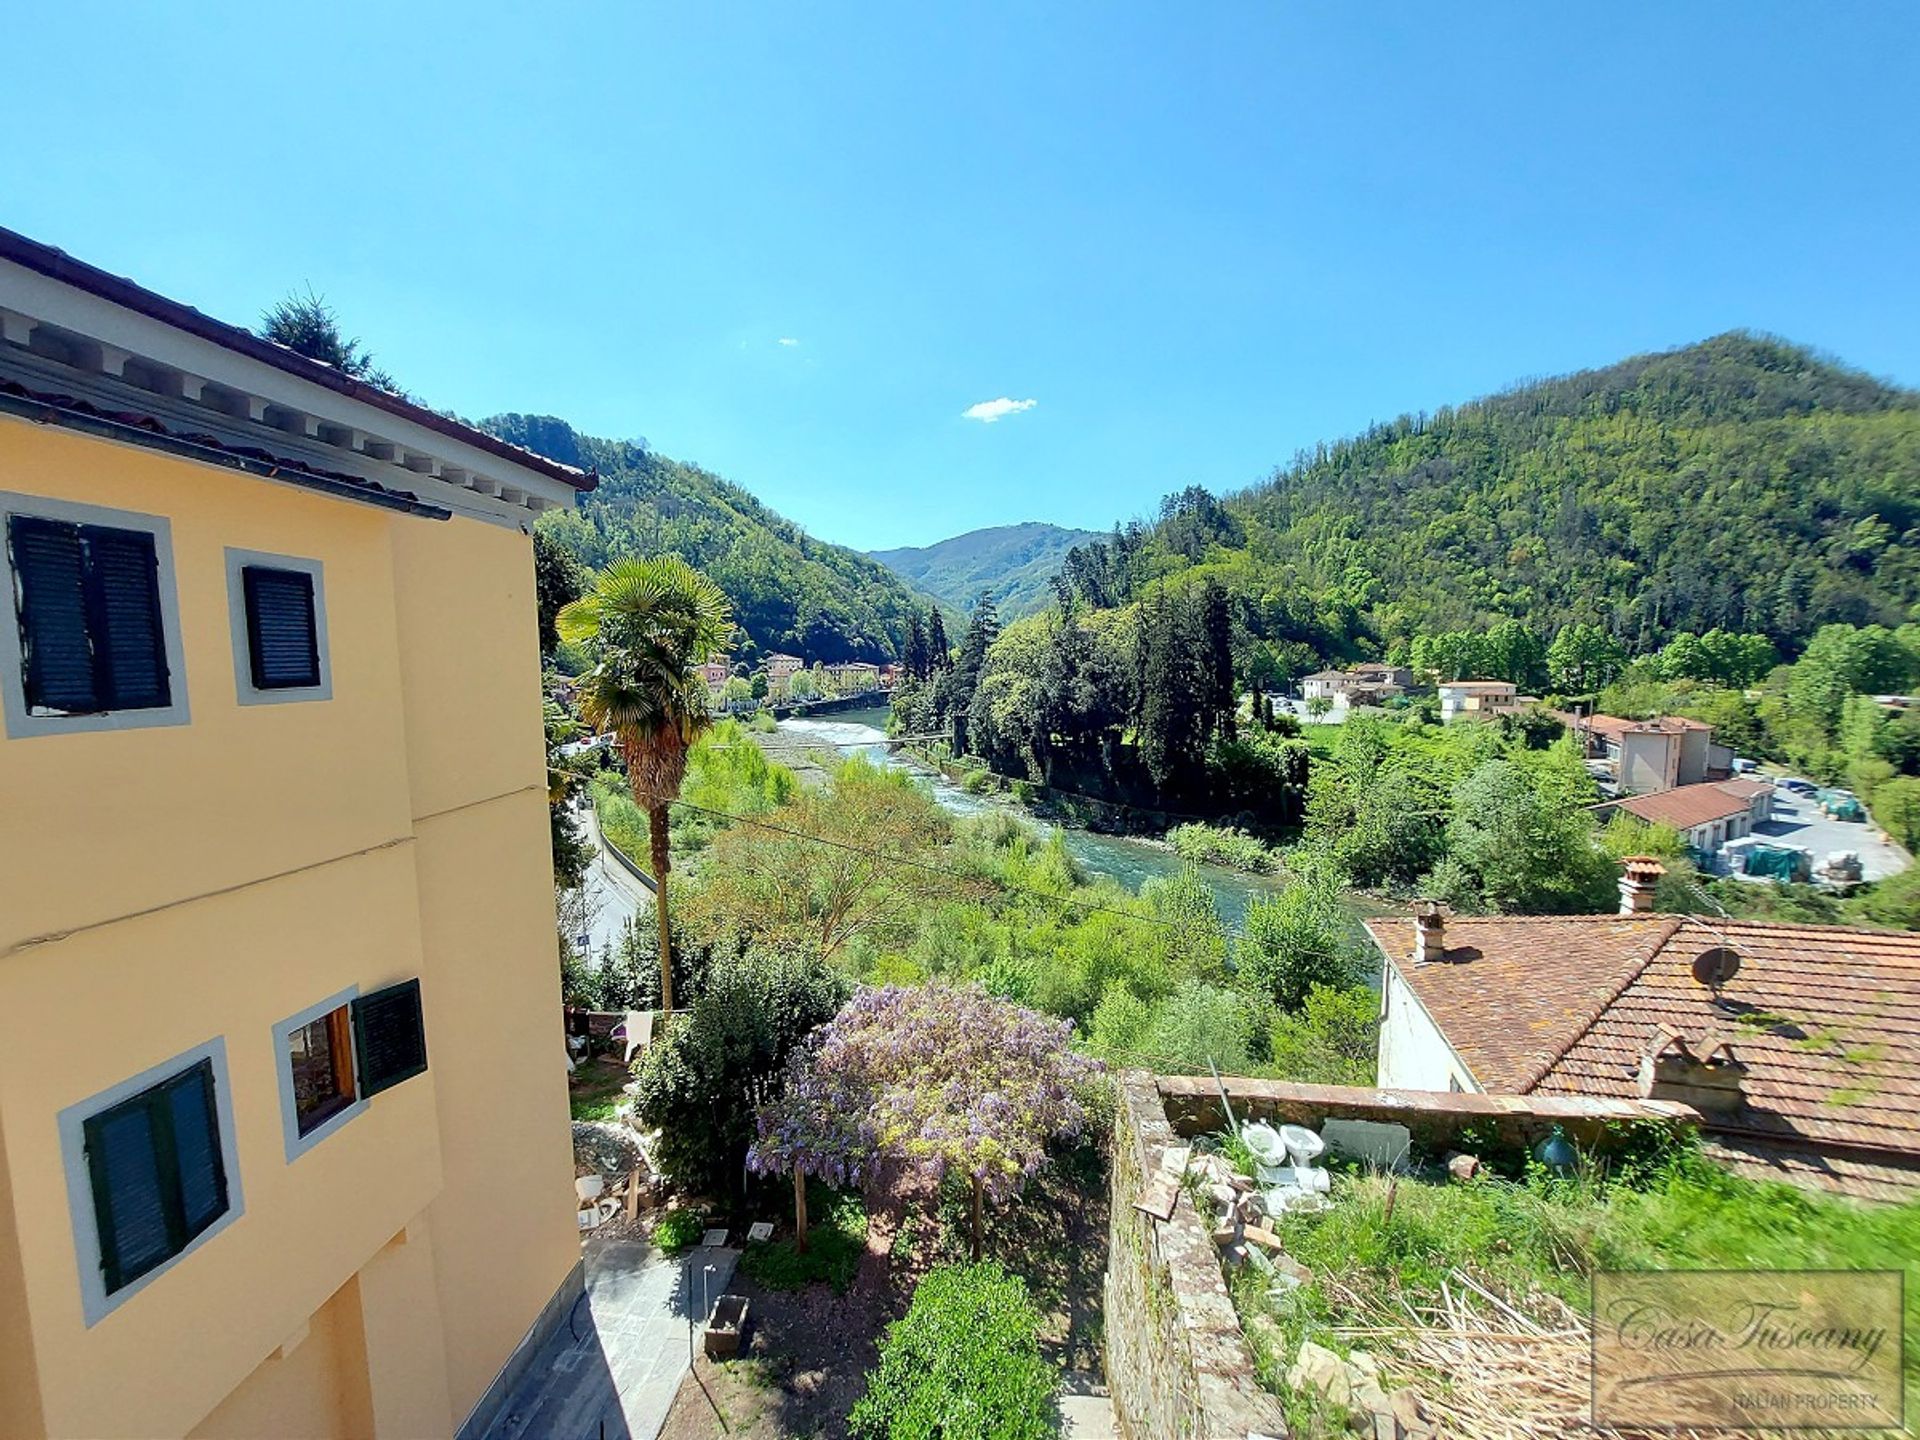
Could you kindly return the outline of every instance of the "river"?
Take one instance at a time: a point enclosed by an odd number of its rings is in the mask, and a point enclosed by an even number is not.
[[[971,795],[928,767],[892,751],[884,742],[888,710],[883,706],[845,711],[828,718],[779,720],[778,733],[796,743],[837,749],[841,754],[862,753],[889,767],[909,770],[928,784],[936,801],[954,814],[977,814],[994,807],[1015,810],[1044,832],[1063,829],[1069,851],[1087,874],[1109,877],[1134,892],[1149,878],[1177,873],[1185,863],[1166,846],[1132,838],[1100,834],[1074,827],[1060,827],[1034,817],[1009,800]],[[1250,901],[1277,888],[1274,879],[1202,864],[1197,869],[1212,892],[1222,921],[1230,930],[1240,928]],[[776,757],[791,765],[796,757],[773,748]]]

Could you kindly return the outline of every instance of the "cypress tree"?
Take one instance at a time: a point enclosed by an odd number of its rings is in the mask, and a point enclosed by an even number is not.
[[[930,606],[928,626],[928,646],[930,670],[949,671],[953,665],[951,650],[939,608]]]

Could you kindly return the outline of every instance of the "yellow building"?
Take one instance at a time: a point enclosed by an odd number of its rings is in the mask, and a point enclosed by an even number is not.
[[[564,1317],[580,1286],[553,922],[530,528],[537,511],[568,504],[592,478],[363,384],[7,231],[0,237],[0,815],[0,1436],[444,1436],[484,1427],[517,1363]]]

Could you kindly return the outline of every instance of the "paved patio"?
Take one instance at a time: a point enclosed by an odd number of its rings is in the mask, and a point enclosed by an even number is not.
[[[589,1242],[586,1247],[586,1294],[535,1361],[487,1433],[488,1440],[544,1440],[548,1437],[580,1437],[584,1440],[655,1440],[689,1365],[689,1318],[702,1318],[730,1279],[740,1251],[729,1248],[698,1248],[673,1258],[640,1241]]]

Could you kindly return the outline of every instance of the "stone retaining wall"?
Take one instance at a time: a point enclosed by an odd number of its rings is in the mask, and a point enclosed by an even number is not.
[[[1486,1142],[1515,1147],[1531,1146],[1557,1126],[1584,1151],[1605,1154],[1628,1122],[1650,1122],[1678,1129],[1698,1127],[1702,1117],[1688,1105],[1665,1101],[1536,1095],[1518,1096],[1329,1086],[1253,1079],[1161,1076],[1156,1083],[1171,1129],[1182,1138],[1225,1130],[1222,1086],[1237,1121],[1261,1120],[1316,1128],[1329,1117],[1406,1125],[1416,1149],[1435,1155],[1451,1147],[1459,1132],[1471,1126]]]
[[[1625,1123],[1651,1122],[1678,1129],[1699,1124],[1698,1112],[1674,1102],[1380,1090],[1242,1079],[1161,1077],[1131,1071],[1120,1077],[1112,1166],[1111,1227],[1105,1314],[1106,1368],[1116,1419],[1127,1440],[1239,1440],[1288,1434],[1278,1400],[1260,1389],[1208,1226],[1183,1193],[1164,1223],[1133,1208],[1160,1170],[1160,1154],[1192,1137],[1226,1129],[1222,1087],[1237,1119],[1318,1126],[1330,1117],[1406,1125],[1417,1149],[1438,1156],[1469,1126],[1480,1144],[1529,1146],[1559,1125],[1583,1150],[1605,1152]]]
[[[1105,1302],[1106,1371],[1117,1424],[1127,1440],[1247,1440],[1251,1436],[1285,1437],[1287,1433],[1278,1402],[1256,1386],[1252,1358],[1242,1334],[1207,1227],[1183,1194],[1168,1221],[1160,1222],[1132,1207],[1159,1169],[1161,1152],[1178,1143],[1152,1075],[1131,1071],[1120,1077],[1112,1166],[1111,1231]]]

